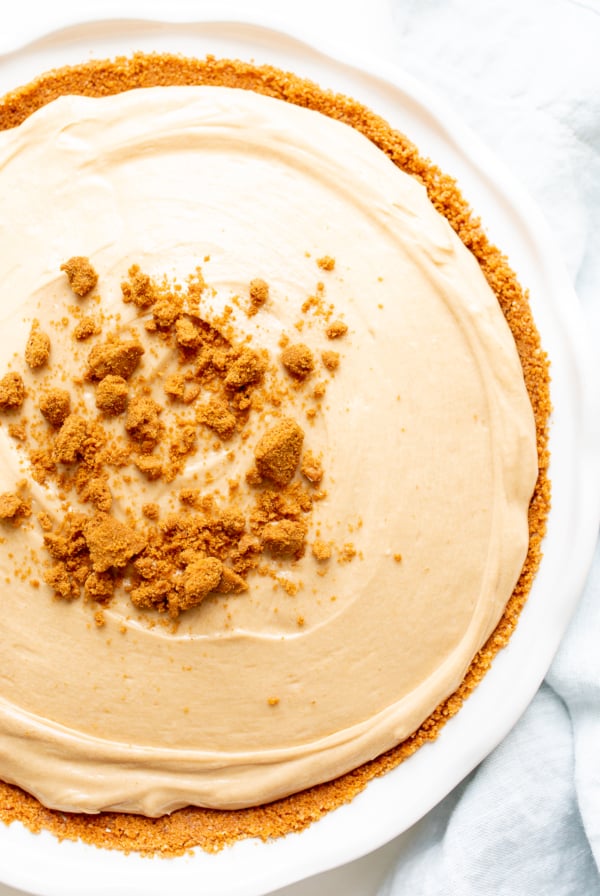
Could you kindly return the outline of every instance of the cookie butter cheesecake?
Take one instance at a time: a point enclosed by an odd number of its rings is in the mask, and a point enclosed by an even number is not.
[[[195,844],[212,848],[237,837],[295,830],[342,801],[432,737],[468,694],[510,633],[535,571],[548,500],[544,438],[548,405],[546,362],[523,294],[501,255],[489,244],[450,180],[420,158],[412,146],[366,109],[278,71],[229,62],[139,57],[54,72],[2,101],[0,111],[0,285],[3,336],[0,348],[0,570],[5,583],[1,621],[0,816],[115,847],[126,830],[128,848],[176,852]]]

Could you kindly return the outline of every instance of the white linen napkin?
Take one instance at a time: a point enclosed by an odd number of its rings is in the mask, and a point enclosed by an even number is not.
[[[489,0],[485,4],[472,0],[395,3],[396,51],[400,64],[437,89],[518,174],[543,211],[558,239],[582,304],[594,342],[600,345],[600,4],[595,0]],[[499,747],[469,778],[416,826],[411,837],[401,839],[396,866],[380,890],[380,896],[527,896],[596,896],[600,890],[600,548],[582,602],[541,689],[520,722]]]

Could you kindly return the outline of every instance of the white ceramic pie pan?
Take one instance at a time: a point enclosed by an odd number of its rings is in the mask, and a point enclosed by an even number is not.
[[[535,693],[549,665],[582,590],[597,535],[600,500],[600,438],[593,422],[600,420],[600,402],[577,299],[542,218],[517,182],[462,123],[422,86],[404,72],[364,59],[343,60],[338,54],[262,24],[218,21],[189,24],[121,20],[73,25],[45,36],[32,24],[29,44],[10,45],[5,31],[1,39],[0,94],[23,83],[50,68],[135,51],[171,51],[200,56],[207,53],[271,63],[351,95],[369,106],[406,134],[445,171],[454,175],[496,244],[504,250],[523,285],[530,290],[533,313],[552,362],[552,398],[554,406],[551,434],[553,503],[540,571],[509,647],[500,654],[479,688],[432,745],[427,745],[397,769],[370,784],[351,804],[338,809],[305,831],[270,842],[244,841],[213,855],[200,852],[178,859],[143,859],[72,842],[61,843],[47,833],[35,836],[18,824],[0,827],[0,881],[41,896],[92,896],[113,892],[121,896],[158,896],[168,892],[188,896],[256,896],[364,855],[407,829],[439,801],[492,750],[513,726]]]

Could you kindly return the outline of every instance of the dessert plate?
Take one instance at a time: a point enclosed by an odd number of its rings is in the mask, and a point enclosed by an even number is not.
[[[123,896],[152,896],[174,891],[183,896],[256,896],[364,855],[407,829],[440,800],[494,748],[515,723],[535,693],[549,665],[581,592],[596,539],[600,501],[599,434],[592,426],[600,417],[591,357],[586,346],[578,302],[543,219],[515,180],[443,104],[406,73],[365,59],[345,60],[335,51],[271,28],[268,22],[208,21],[192,24],[123,20],[73,24],[45,35],[31,27],[26,44],[9,48],[4,34],[0,62],[0,94],[23,83],[49,68],[82,62],[92,56],[100,58],[141,50],[236,57],[279,66],[357,98],[405,133],[444,170],[456,177],[462,190],[482,218],[493,242],[502,247],[530,295],[533,312],[552,366],[551,474],[553,499],[542,564],[516,632],[472,697],[433,742],[381,779],[375,780],[350,804],[336,810],[303,832],[265,843],[254,840],[243,841],[214,855],[198,851],[182,858],[162,860],[105,851],[79,843],[59,842],[48,833],[33,835],[19,824],[0,826],[0,881],[41,896],[95,896],[113,890]]]

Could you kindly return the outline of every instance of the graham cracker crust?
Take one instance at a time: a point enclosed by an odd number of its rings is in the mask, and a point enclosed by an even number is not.
[[[549,366],[525,293],[503,254],[491,244],[453,179],[421,155],[413,144],[378,116],[354,99],[319,88],[316,84],[279,69],[208,56],[204,60],[165,54],[136,54],[132,57],[90,62],[49,72],[0,99],[0,130],[16,127],[37,109],[64,94],[105,96],[140,87],[205,84],[247,89],[315,110],[354,127],[381,149],[399,168],[422,181],[436,210],[445,216],[466,247],[473,253],[496,296],[514,336],[536,422],[539,475],[529,510],[530,542],[523,570],[498,626],[473,661],[460,687],[407,740],[378,758],[337,779],[264,806],[241,810],[214,810],[189,807],[159,818],[109,812],[92,815],[71,814],[47,809],[33,797],[15,786],[0,782],[0,819],[7,824],[18,820],[33,832],[48,830],[60,839],[80,840],[97,846],[145,855],[178,856],[196,847],[212,853],[238,840],[253,837],[264,840],[299,831],[356,796],[373,779],[396,767],[424,744],[435,739],[448,719],[454,715],[487,672],[495,655],[508,643],[525,603],[541,559],[541,546],[550,505],[550,485],[548,477],[548,420],[551,409],[549,386]]]

